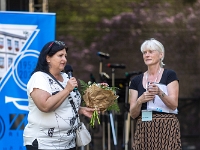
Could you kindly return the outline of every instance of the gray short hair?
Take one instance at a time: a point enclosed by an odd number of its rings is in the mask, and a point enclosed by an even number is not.
[[[141,50],[142,54],[146,49],[152,50],[156,50],[162,53],[163,53],[163,56],[160,61],[160,65],[162,68],[165,64],[163,62],[164,58],[164,53],[165,55],[164,51],[165,53],[164,46],[162,45],[163,44],[153,38],[152,38],[148,40],[145,40],[141,46]]]

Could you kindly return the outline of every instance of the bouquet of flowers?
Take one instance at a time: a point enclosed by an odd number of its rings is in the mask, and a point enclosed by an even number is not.
[[[108,87],[110,86],[106,83],[93,83],[89,81],[90,82],[86,83],[82,80],[79,80],[81,85],[81,90],[83,99],[87,107],[94,108],[95,108],[95,110],[90,121],[90,124],[93,128],[96,120],[98,121],[98,124],[100,124],[100,121],[98,115],[98,111],[102,111],[103,112],[107,110],[112,111],[110,110],[119,111],[119,107],[117,103],[117,100],[119,96],[117,95],[116,94],[117,87]]]

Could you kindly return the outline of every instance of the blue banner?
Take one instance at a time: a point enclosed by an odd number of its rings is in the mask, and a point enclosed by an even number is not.
[[[23,145],[23,130],[27,122],[28,106],[28,102],[26,90],[26,86],[31,74],[37,62],[37,59],[42,48],[46,43],[55,39],[55,21],[56,17],[55,13],[40,13],[18,12],[0,12],[0,77],[0,150],[25,150],[25,147]]]

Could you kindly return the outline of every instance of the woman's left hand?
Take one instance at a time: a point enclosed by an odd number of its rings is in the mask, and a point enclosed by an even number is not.
[[[80,107],[79,110],[79,114],[82,114],[89,118],[91,118],[93,113],[95,109],[94,108],[84,107]]]
[[[158,95],[160,90],[158,86],[154,84],[149,84],[151,85],[148,85],[147,89],[151,94]]]

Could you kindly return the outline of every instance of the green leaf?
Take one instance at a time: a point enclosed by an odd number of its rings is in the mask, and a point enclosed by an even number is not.
[[[83,80],[79,79],[81,87],[81,95],[84,95],[85,90],[90,86],[85,82]]]
[[[108,111],[113,111],[120,112],[119,106],[117,100],[116,101],[115,99],[114,104],[107,108]]]

